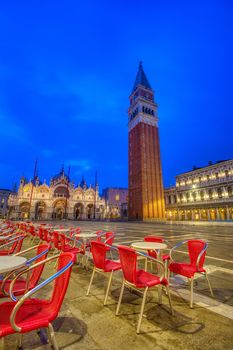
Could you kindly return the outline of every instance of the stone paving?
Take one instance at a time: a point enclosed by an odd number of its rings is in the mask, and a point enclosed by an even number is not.
[[[172,301],[175,312],[174,316],[170,316],[167,297],[163,296],[163,305],[159,306],[157,302],[157,288],[151,290],[148,294],[140,335],[136,335],[136,329],[141,301],[141,297],[137,294],[126,291],[123,298],[120,315],[115,317],[116,304],[119,296],[121,281],[121,272],[116,273],[107,306],[103,307],[103,300],[107,280],[105,276],[96,274],[89,297],[85,297],[91,274],[91,267],[88,271],[78,265],[74,266],[68,291],[59,316],[54,323],[57,341],[60,349],[74,350],[82,349],[101,350],[136,349],[171,350],[184,349],[233,350],[233,235],[232,228],[209,227],[175,226],[151,223],[67,222],[57,222],[65,226],[80,226],[83,231],[94,231],[98,229],[113,230],[117,234],[115,243],[129,244],[133,241],[140,241],[146,235],[151,234],[163,236],[169,241],[172,246],[177,242],[190,238],[202,238],[208,240],[209,244],[206,261],[210,279],[215,295],[215,299],[210,298],[209,291],[204,279],[200,278],[196,279],[194,302],[194,309],[190,309],[188,305],[189,295],[188,287],[182,279],[172,278]],[[47,350],[51,348],[46,342],[46,334],[42,331],[40,335],[34,332],[23,335],[23,349]],[[0,350],[11,350],[16,349],[16,336],[9,336],[0,342]],[[45,271],[44,277],[48,276],[53,268],[52,263]],[[182,251],[176,256],[183,260],[187,255]],[[46,289],[43,293],[46,297],[50,291]]]

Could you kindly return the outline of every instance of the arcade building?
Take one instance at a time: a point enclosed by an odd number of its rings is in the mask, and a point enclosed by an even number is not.
[[[47,185],[45,181],[43,184],[37,176],[34,181],[28,181],[23,177],[21,178],[18,192],[9,195],[8,204],[8,217],[11,219],[33,219],[42,220],[61,219],[65,218],[73,220],[92,219],[100,219],[104,218],[106,209],[105,200],[100,197],[98,183],[94,186],[87,186],[86,181],[82,179],[81,183],[77,186],[71,181],[62,168],[59,174],[51,178],[50,185]]]
[[[199,168],[194,168],[193,170],[176,176],[176,185],[165,190],[166,219],[171,220],[213,221],[225,221],[233,220],[233,159],[229,160],[221,161],[214,163],[210,162],[207,166]]]

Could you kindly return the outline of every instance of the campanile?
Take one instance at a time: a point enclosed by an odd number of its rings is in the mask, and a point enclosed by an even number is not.
[[[129,172],[129,206],[128,210],[129,216],[129,220],[160,219],[165,217],[164,197],[163,188],[159,141],[158,124],[157,109],[157,105],[154,100],[154,93],[145,74],[141,63],[140,63],[136,78],[130,98],[130,106],[128,112],[128,132],[129,138],[128,142]]]

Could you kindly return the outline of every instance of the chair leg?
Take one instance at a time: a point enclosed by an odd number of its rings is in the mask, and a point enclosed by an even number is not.
[[[51,335],[49,329],[50,328],[45,329],[47,330],[48,342],[49,343],[52,345],[52,340]]]
[[[144,292],[143,295],[143,299],[142,301],[140,313],[137,327],[137,331],[136,331],[138,335],[140,332],[140,328],[143,315],[143,313],[145,305],[146,298],[148,287],[146,287]]]
[[[22,347],[22,338],[23,334],[21,333],[19,333],[18,338],[18,349],[21,349]]]
[[[193,281],[194,281],[193,277],[191,277],[190,284],[190,308],[193,308]]]
[[[145,267],[144,268],[146,272],[148,268],[148,261],[146,257],[145,259]]]
[[[95,272],[95,268],[94,266],[93,270],[90,282],[88,288],[86,295],[87,297],[89,294],[90,290],[93,280]]]
[[[171,299],[170,290],[168,286],[165,286],[166,290],[166,293],[168,297],[170,308],[172,316],[173,314],[174,316],[174,312],[173,311]]]
[[[207,280],[210,291],[212,297],[214,297],[213,291],[208,277],[207,273],[205,273],[206,280]]]
[[[50,334],[51,340],[51,344],[54,350],[59,350],[56,340],[54,331],[53,327],[51,323],[49,323],[48,329]]]
[[[113,271],[111,271],[109,278],[109,279],[106,292],[104,301],[104,305],[106,305],[109,292],[111,285],[113,273]]]
[[[123,279],[122,284],[121,290],[118,302],[116,311],[116,315],[120,314],[119,313],[120,307],[122,300],[124,290],[124,286],[125,284]]]
[[[162,285],[158,285],[158,304],[161,305],[162,305]]]

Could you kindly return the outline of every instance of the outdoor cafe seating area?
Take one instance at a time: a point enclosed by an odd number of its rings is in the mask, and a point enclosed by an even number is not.
[[[78,227],[72,227],[66,228],[60,225],[26,222],[14,222],[5,220],[0,222],[0,338],[13,334],[18,334],[18,346],[21,347],[23,334],[35,330],[46,328],[48,341],[54,349],[59,349],[56,339],[53,323],[58,316],[69,285],[73,265],[77,264],[78,269],[84,271],[88,274],[92,271],[89,282],[86,286],[86,302],[91,303],[90,295],[95,293],[94,286],[100,274],[107,277],[106,284],[101,285],[104,291],[103,306],[108,305],[110,291],[113,287],[112,283],[116,274],[121,277],[121,287],[115,307],[115,315],[119,316],[124,308],[123,297],[126,287],[128,291],[142,296],[141,304],[136,327],[136,333],[140,335],[148,290],[157,286],[158,294],[158,304],[161,305],[164,299],[165,303],[169,305],[168,312],[171,318],[176,311],[170,290],[170,274],[184,276],[190,283],[190,302],[187,307],[194,308],[193,294],[195,274],[204,275],[212,297],[214,296],[208,276],[204,265],[207,247],[207,242],[199,239],[191,239],[181,242],[173,247],[163,238],[155,235],[145,236],[142,241],[131,242],[126,245],[116,244],[117,232],[99,230],[95,231],[83,231]],[[176,249],[185,244],[190,261],[184,261],[176,256]],[[51,284],[51,292],[48,296],[42,290]],[[49,275],[43,276],[46,267],[49,271]]]

